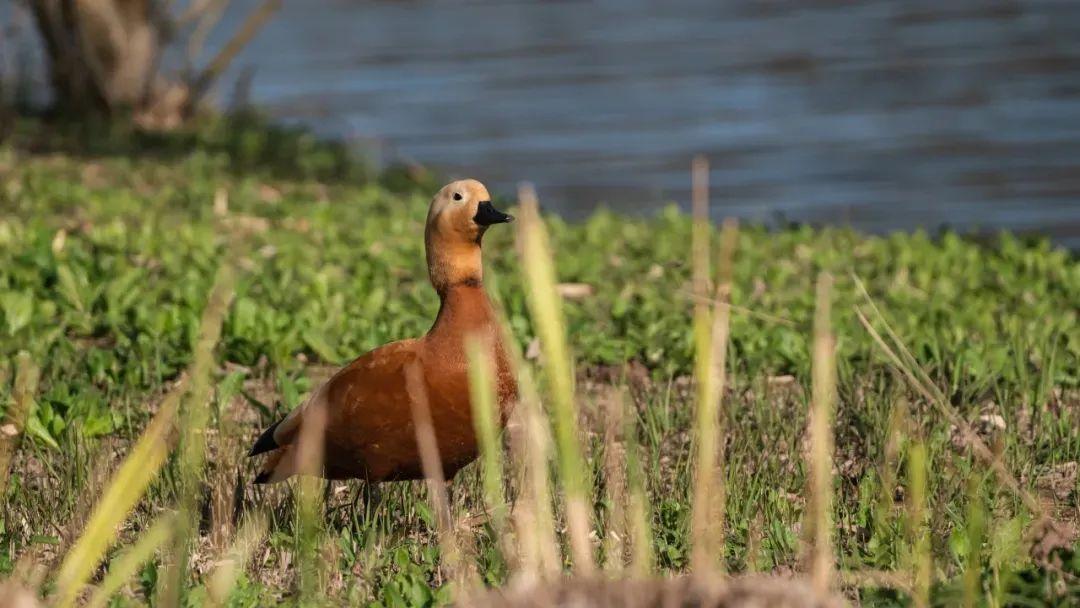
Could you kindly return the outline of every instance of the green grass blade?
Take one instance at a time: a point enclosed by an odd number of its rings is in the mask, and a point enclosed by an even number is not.
[[[136,542],[117,557],[110,566],[104,578],[87,603],[87,608],[99,608],[105,606],[111,597],[136,575],[139,569],[152,558],[155,552],[173,537],[177,519],[175,514],[167,514],[160,517],[147,529],[140,534]]]
[[[182,381],[163,401],[157,413],[124,460],[104,491],[82,533],[62,562],[56,578],[57,592],[53,605],[62,608],[71,607],[81,589],[107,550],[115,540],[118,528],[162,467],[170,450],[169,438],[180,400],[187,387],[187,381]]]
[[[469,379],[474,428],[478,439],[482,469],[482,481],[486,505],[491,516],[493,529],[497,537],[503,538],[507,531],[506,526],[507,510],[504,489],[504,476],[502,464],[502,452],[498,429],[498,414],[496,410],[495,379],[492,363],[494,355],[491,344],[472,335],[467,341],[466,348],[469,365]]]
[[[909,545],[911,549],[911,565],[914,595],[913,604],[918,608],[926,608],[929,604],[929,597],[932,573],[932,562],[930,541],[927,517],[928,513],[927,476],[927,451],[922,441],[915,441],[908,452],[908,525]]]
[[[566,493],[567,523],[574,568],[580,574],[590,574],[594,567],[591,544],[589,538],[591,528],[586,470],[578,436],[578,414],[574,392],[573,370],[566,337],[561,298],[556,290],[555,270],[547,233],[540,216],[535,194],[530,188],[522,188],[518,237],[529,307],[539,337],[544,358],[545,376],[551,389],[553,408],[553,422],[560,474]]]
[[[220,339],[223,323],[235,291],[235,271],[229,263],[224,263],[219,268],[203,311],[189,369],[190,385],[180,416],[181,441],[180,446],[179,477],[180,482],[179,513],[176,533],[173,537],[173,554],[160,599],[167,605],[180,607],[192,539],[196,534],[202,490],[202,481],[206,449],[206,433],[210,412],[210,392],[211,376],[215,361],[214,350]]]
[[[832,540],[832,463],[833,447],[832,424],[835,409],[836,391],[835,339],[832,333],[831,308],[833,279],[829,274],[824,273],[818,276],[814,328],[812,366],[812,405],[810,433],[811,502],[810,509],[813,538],[811,577],[814,588],[819,597],[826,597],[830,589],[835,565]]]
[[[984,508],[980,491],[982,476],[973,472],[968,484],[968,502],[965,521],[965,528],[968,546],[968,553],[965,560],[963,576],[963,608],[976,608],[979,604],[982,561],[982,547],[985,534],[986,513]]]

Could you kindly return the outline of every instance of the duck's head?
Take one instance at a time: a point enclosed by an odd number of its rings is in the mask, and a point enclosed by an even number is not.
[[[425,243],[430,277],[433,285],[440,293],[456,283],[479,283],[482,278],[482,267],[480,255],[480,245],[483,234],[491,225],[513,221],[514,217],[496,209],[492,204],[486,187],[478,181],[471,179],[454,181],[440,189],[431,202],[426,222]]]

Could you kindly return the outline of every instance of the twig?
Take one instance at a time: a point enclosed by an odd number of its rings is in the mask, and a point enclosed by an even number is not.
[[[189,66],[194,64],[201,55],[208,35],[218,23],[230,0],[202,0],[199,4],[200,12],[196,26],[188,38],[186,46],[186,60]]]
[[[235,57],[250,41],[262,27],[283,4],[283,0],[265,0],[262,4],[250,13],[240,28],[197,77],[189,84],[188,110],[190,111],[201,99],[215,80],[222,74]]]

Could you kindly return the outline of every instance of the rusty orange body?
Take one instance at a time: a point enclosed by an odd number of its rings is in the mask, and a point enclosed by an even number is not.
[[[434,324],[425,336],[387,344],[355,359],[317,389],[305,403],[280,422],[266,430],[253,447],[250,454],[271,453],[255,482],[262,483],[281,481],[297,473],[316,474],[331,479],[361,478],[372,482],[423,478],[405,369],[416,364],[421,370],[443,468],[448,478],[477,457],[477,445],[472,418],[465,343],[472,335],[491,345],[498,403],[504,424],[518,392],[495,311],[483,287],[480,249],[481,237],[489,225],[514,219],[492,208],[485,186],[471,179],[446,185],[433,199],[427,221],[425,241],[430,279],[440,298],[441,306]],[[312,471],[304,461],[301,441],[317,441],[322,435],[322,466]],[[321,433],[304,429],[304,423],[325,425]]]

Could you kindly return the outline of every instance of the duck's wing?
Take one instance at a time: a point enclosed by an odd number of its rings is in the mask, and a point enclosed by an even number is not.
[[[305,420],[312,424],[316,421],[330,433],[341,420],[350,417],[348,410],[367,400],[364,395],[383,395],[396,392],[399,386],[404,390],[403,373],[406,364],[417,357],[417,340],[411,339],[388,344],[362,355],[340,370],[315,390],[305,402],[262,433],[249,452],[249,456],[279,450],[266,462],[255,483],[264,483],[282,480],[295,473],[295,453],[291,448],[303,434]]]

